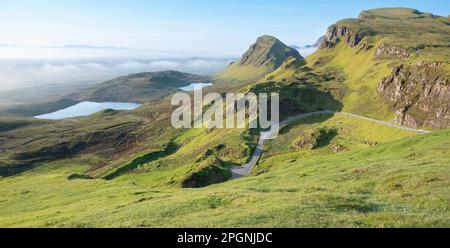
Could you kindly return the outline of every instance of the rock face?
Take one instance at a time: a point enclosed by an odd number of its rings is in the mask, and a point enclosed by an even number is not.
[[[296,49],[289,47],[274,37],[265,35],[257,39],[256,43],[254,43],[242,57],[238,64],[246,66],[245,65],[257,67],[262,66],[269,65],[273,63],[274,68],[278,68],[287,58],[292,56],[300,60],[304,60]]]
[[[435,62],[427,63],[422,62],[411,66],[401,65],[394,68],[391,75],[384,79],[379,85],[378,90],[384,96],[391,102],[395,115],[394,121],[399,124],[415,128],[419,127],[446,128],[450,127],[450,84],[443,64],[439,62]]]
[[[333,26],[329,27],[324,38],[323,39],[320,46],[321,49],[326,48],[331,48],[341,40],[344,40],[350,47],[354,47],[359,44],[362,39],[364,38],[365,34],[364,32],[357,31],[357,30],[350,27],[338,25],[331,25]]]
[[[401,47],[395,45],[389,44],[381,44],[377,49],[375,56],[378,58],[406,58],[410,57],[410,53],[405,49]]]

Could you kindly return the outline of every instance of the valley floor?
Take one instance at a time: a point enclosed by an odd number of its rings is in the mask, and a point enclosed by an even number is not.
[[[7,227],[446,227],[450,226],[450,157],[448,153],[450,142],[450,129],[428,134],[418,135],[368,122],[363,122],[341,116],[337,116],[319,124],[300,123],[291,127],[276,140],[267,144],[266,153],[251,176],[199,189],[184,189],[174,186],[151,187],[140,181],[133,181],[132,173],[122,180],[68,180],[67,176],[75,172],[85,172],[85,164],[96,158],[86,156],[68,161],[53,162],[18,175],[0,179],[0,226]],[[337,143],[347,147],[347,151],[333,153],[328,145],[314,150],[292,148],[292,139],[297,132],[307,133],[309,129],[340,125],[353,128],[340,130],[342,134],[335,137]],[[370,144],[369,140],[378,141],[377,145]]]

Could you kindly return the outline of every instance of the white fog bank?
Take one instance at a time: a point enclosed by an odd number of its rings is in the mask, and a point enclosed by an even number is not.
[[[43,47],[39,48],[2,45],[0,49],[0,91],[52,84],[72,84],[97,82],[132,73],[168,70],[172,70],[205,75],[212,74],[226,67],[235,58],[222,55],[213,55],[207,54],[203,57],[195,57],[191,54],[183,53],[175,53],[153,52],[120,48],[107,48],[83,46],[57,47]]]

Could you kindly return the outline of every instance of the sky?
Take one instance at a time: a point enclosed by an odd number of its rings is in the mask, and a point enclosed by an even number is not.
[[[357,17],[361,10],[380,7],[402,6],[415,8],[421,11],[447,16],[450,10],[450,1],[444,0],[425,1],[421,0],[398,1],[392,0],[379,1],[375,0],[368,1],[354,0],[332,1],[317,0],[299,1],[283,0],[279,1],[267,0],[165,0],[161,1],[141,0],[38,0],[16,0],[0,2],[1,31],[0,44],[14,44],[47,46],[52,45],[83,44],[102,46],[127,47],[137,49],[217,55],[238,55],[259,36],[265,34],[274,35],[287,44],[305,44],[312,43],[325,33],[326,28],[338,20],[349,17]]]
[[[100,78],[115,76],[120,73],[173,69],[196,73],[208,74],[226,66],[231,60],[239,57],[260,36],[266,34],[275,36],[288,45],[300,46],[314,43],[318,38],[322,36],[330,25],[343,18],[357,17],[362,10],[383,7],[409,7],[439,15],[448,16],[450,9],[450,1],[446,0],[425,1],[421,0],[374,0],[368,1],[344,0],[340,1],[330,0],[298,1],[286,0],[137,0],[15,0],[0,2],[0,33],[0,89],[23,87],[36,84],[71,81],[68,77],[74,78],[104,75]]]

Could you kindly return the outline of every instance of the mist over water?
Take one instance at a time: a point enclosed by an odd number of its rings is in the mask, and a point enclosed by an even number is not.
[[[312,54],[319,49],[316,47],[300,47],[302,48],[297,48],[297,49],[302,56],[305,57],[306,57]]]

